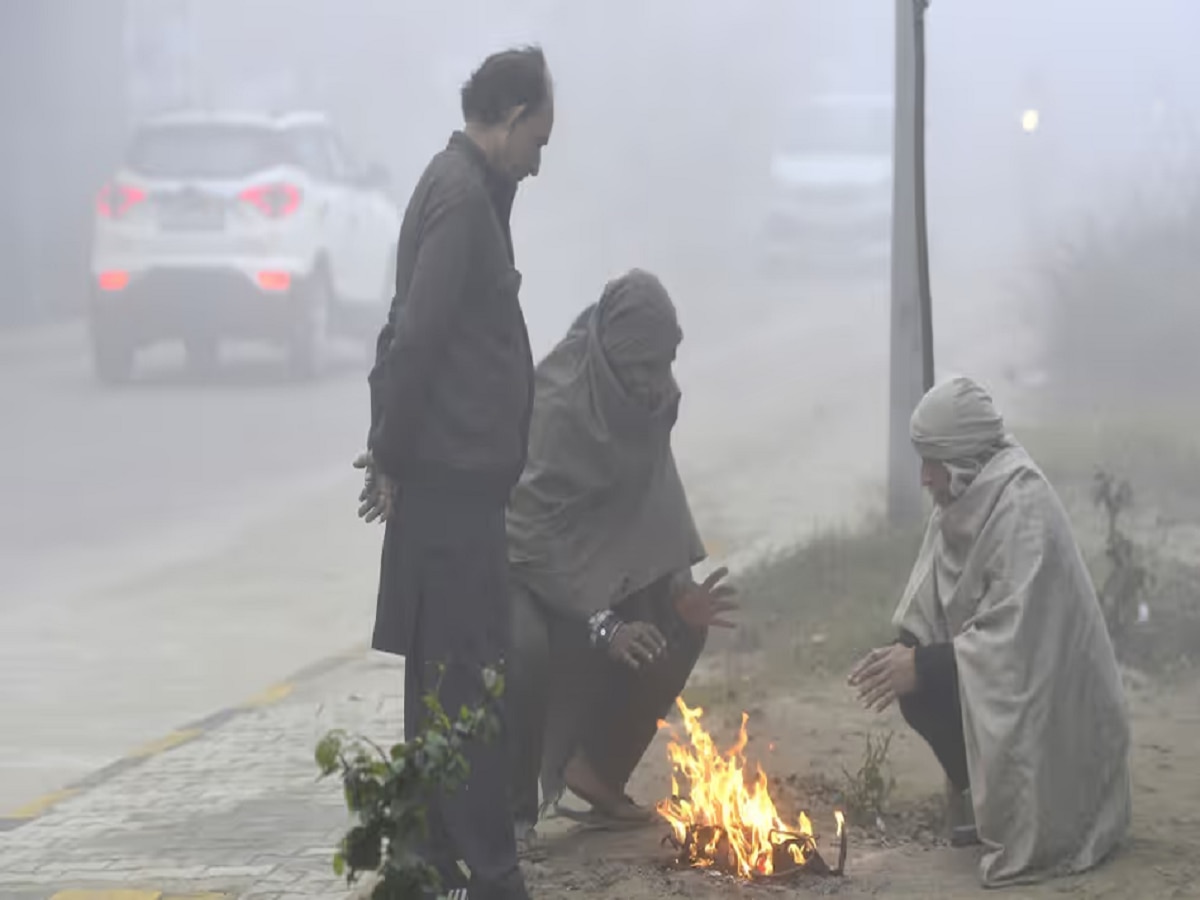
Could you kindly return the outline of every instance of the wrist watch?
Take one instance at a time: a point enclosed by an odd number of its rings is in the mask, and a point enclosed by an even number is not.
[[[611,609],[605,609],[593,615],[588,621],[590,645],[595,649],[606,648],[610,645],[617,632],[623,623]]]

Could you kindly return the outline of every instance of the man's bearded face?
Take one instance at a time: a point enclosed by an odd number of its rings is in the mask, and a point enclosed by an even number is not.
[[[952,475],[948,468],[942,463],[938,461],[925,459],[922,463],[921,474],[921,485],[928,490],[937,505],[944,507],[950,504],[953,499],[951,488]]]

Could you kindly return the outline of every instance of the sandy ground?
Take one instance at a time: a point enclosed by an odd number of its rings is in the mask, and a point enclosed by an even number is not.
[[[772,792],[785,819],[802,807],[811,812],[817,832],[833,833],[828,786],[842,780],[841,768],[856,769],[867,734],[895,730],[890,757],[897,785],[882,832],[851,827],[845,878],[825,878],[803,875],[785,884],[738,885],[728,878],[672,868],[670,848],[661,846],[665,824],[625,833],[561,831],[551,820],[543,858],[528,867],[535,896],[633,900],[687,895],[695,900],[731,897],[837,895],[843,897],[974,897],[985,893],[976,880],[980,849],[953,849],[939,837],[943,775],[922,739],[907,731],[897,711],[876,718],[861,710],[843,684],[824,681],[800,684],[751,711],[749,756],[760,763],[773,781]],[[1169,690],[1132,677],[1129,694],[1134,737],[1134,822],[1129,840],[1113,859],[1089,874],[1000,892],[1008,898],[1040,898],[1065,895],[1093,898],[1200,898],[1200,861],[1195,852],[1200,842],[1200,684]],[[670,793],[665,747],[670,735],[663,730],[635,776],[631,794],[645,803]],[[736,711],[714,711],[705,720],[722,745],[728,745],[736,726]]]

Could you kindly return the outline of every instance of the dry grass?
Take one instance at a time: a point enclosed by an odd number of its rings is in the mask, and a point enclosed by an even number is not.
[[[1100,469],[1130,480],[1141,503],[1170,519],[1200,521],[1200,418],[1190,414],[1189,408],[1172,402],[1158,403],[1149,398],[1138,409],[1113,405],[1103,414],[1056,415],[1052,424],[1018,428],[1018,436],[1067,500],[1069,506],[1090,488],[1091,477]]]
[[[919,548],[920,530],[891,530],[879,524],[859,532],[829,531],[802,545],[768,559],[737,578],[744,604],[738,631],[725,640],[726,650],[756,659],[755,669],[785,683],[794,676],[842,674],[867,649],[892,640],[891,616]],[[727,671],[717,683],[700,688],[708,702],[739,702],[759,687]]]

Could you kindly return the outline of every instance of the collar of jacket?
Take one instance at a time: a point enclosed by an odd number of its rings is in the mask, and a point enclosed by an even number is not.
[[[463,153],[478,167],[482,174],[489,193],[497,210],[501,215],[503,221],[507,222],[517,187],[516,183],[496,170],[488,160],[481,147],[461,130],[452,133],[447,147]]]

